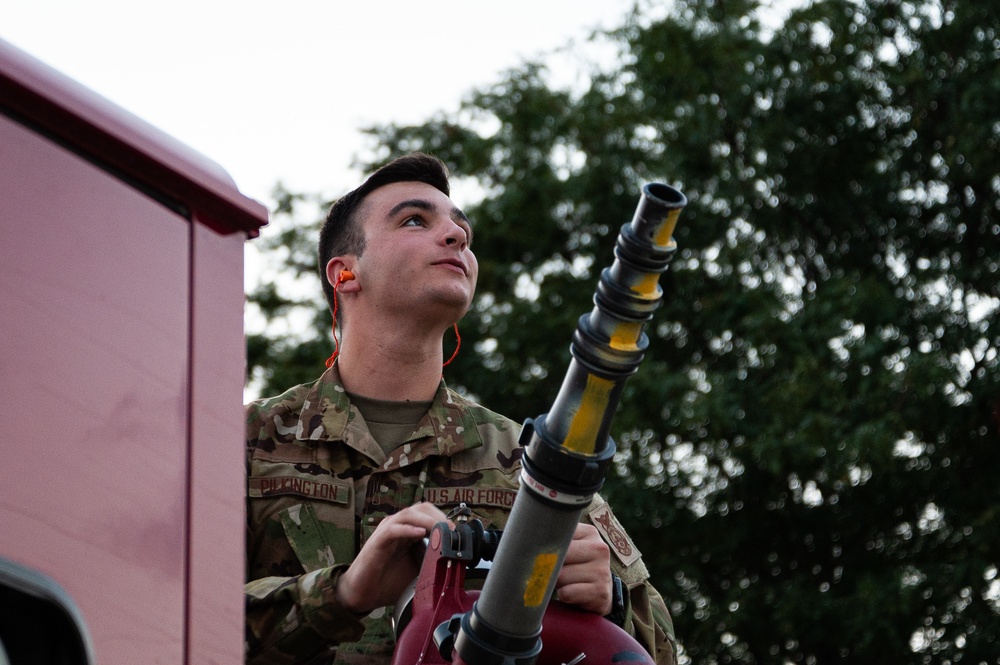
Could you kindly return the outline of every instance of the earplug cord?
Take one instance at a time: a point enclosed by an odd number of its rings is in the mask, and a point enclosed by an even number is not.
[[[349,270],[342,270],[338,276],[337,282],[334,286],[333,297],[333,318],[332,331],[335,344],[335,349],[331,356],[326,360],[325,365],[328,369],[333,365],[339,353],[339,340],[337,336],[336,323],[337,325],[338,298],[337,297],[339,285],[344,282],[354,280],[356,276]]]
[[[458,330],[457,321],[453,326],[457,342],[456,347],[450,358],[442,364],[442,368],[446,367],[454,360],[458,353],[461,346],[461,337]]]

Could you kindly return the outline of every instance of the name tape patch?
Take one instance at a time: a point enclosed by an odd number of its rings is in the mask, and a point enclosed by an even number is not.
[[[350,496],[350,489],[348,485],[328,480],[313,479],[294,476],[250,478],[248,492],[250,497],[259,498],[282,495],[293,495],[328,501],[340,504],[348,504]]]

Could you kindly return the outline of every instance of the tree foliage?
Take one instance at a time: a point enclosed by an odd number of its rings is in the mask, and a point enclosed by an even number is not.
[[[620,50],[620,67],[594,72],[586,90],[551,90],[540,63],[527,63],[468,96],[459,113],[438,115],[419,126],[370,127],[378,163],[415,148],[437,154],[484,193],[466,212],[474,221],[481,272],[478,301],[462,324],[463,351],[447,373],[449,382],[517,420],[537,415],[549,407],[568,363],[568,344],[577,317],[589,310],[598,271],[611,262],[614,235],[631,217],[642,183],[656,179],[678,185],[690,199],[675,236],[681,249],[664,280],[665,302],[649,327],[648,357],[628,385],[615,427],[620,452],[605,491],[634,538],[672,610],[685,657],[694,663],[995,662],[1000,649],[1000,484],[991,476],[1000,466],[1000,175],[1000,15],[992,3],[969,0],[829,0],[795,8],[778,28],[763,3],[750,0],[684,0],[654,20],[640,6],[611,37]],[[271,366],[309,356],[311,378],[330,344],[316,333],[316,347],[260,337],[251,339],[251,363]],[[263,307],[273,294],[264,289],[253,298]]]

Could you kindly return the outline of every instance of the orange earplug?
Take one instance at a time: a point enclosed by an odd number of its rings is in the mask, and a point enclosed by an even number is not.
[[[339,273],[333,294],[333,320],[332,331],[335,344],[335,349],[333,353],[326,361],[326,367],[331,368],[339,353],[339,341],[337,334],[336,326],[338,306],[337,291],[336,287],[342,283],[347,281],[351,281],[356,279],[353,273],[349,270],[343,270]]]

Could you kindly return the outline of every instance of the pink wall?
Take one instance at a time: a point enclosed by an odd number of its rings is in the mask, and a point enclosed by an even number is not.
[[[107,122],[125,113],[82,94],[73,84],[7,48],[0,50],[0,427],[0,555],[48,575],[66,591],[80,609],[99,663],[242,663],[243,495],[242,387],[244,366],[242,244],[266,219],[266,212],[213,170],[136,121]],[[169,185],[159,189],[156,173],[168,173]],[[76,131],[58,118],[71,113]]]

